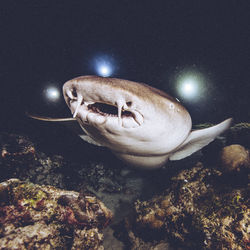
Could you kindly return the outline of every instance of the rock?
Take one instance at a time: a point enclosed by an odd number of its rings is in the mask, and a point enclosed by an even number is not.
[[[36,149],[35,145],[28,137],[21,135],[10,134],[6,133],[2,133],[0,136],[0,149],[1,153],[0,158],[0,169],[1,173],[0,182],[10,178],[18,178],[22,180],[32,181],[38,184],[53,185],[61,188],[65,188],[63,181],[63,177],[62,173],[59,173],[58,169],[63,168],[65,163],[62,156],[56,156],[49,157],[44,154]]]
[[[111,212],[107,209],[103,203],[94,196],[82,194],[72,191],[63,190],[50,186],[41,186],[27,182],[24,182],[17,179],[11,179],[0,184],[0,249],[102,249],[103,234],[99,231],[108,225],[112,216]]]
[[[101,244],[103,240],[103,235],[99,233],[98,229],[96,228],[92,228],[94,229],[75,230],[74,235],[74,239],[73,244],[71,249],[73,250],[84,249],[103,250],[104,250],[104,248],[102,244]]]
[[[135,250],[172,250],[172,249],[168,243],[164,242],[148,242],[144,241],[138,237],[136,237],[134,233],[131,230],[129,233],[129,237],[131,244],[131,248],[128,249]]]
[[[226,177],[219,170],[204,167],[202,163],[199,163],[191,169],[182,170],[179,174],[172,178],[172,183],[170,188],[166,189],[163,193],[149,200],[143,201],[138,200],[135,204],[135,217],[130,222],[128,229],[128,236],[132,243],[132,248],[138,244],[138,242],[147,244],[156,242],[161,243],[171,243],[176,247],[181,247],[181,249],[247,249],[249,242],[249,231],[250,233],[249,220],[250,213],[249,204],[249,197],[247,182],[243,181],[237,186],[232,185],[229,181],[225,181]]]
[[[41,185],[52,185],[59,188],[68,189],[80,190],[83,184],[88,187],[95,190],[113,193],[114,192],[121,192],[125,183],[123,178],[120,174],[121,168],[119,166],[109,167],[104,166],[103,162],[98,161],[94,162],[76,161],[66,160],[62,155],[56,155],[48,156],[37,148],[36,144],[30,140],[27,136],[4,133],[0,134],[0,149],[1,153],[0,158],[0,172],[1,170],[0,182],[12,178],[18,178],[21,180],[29,181]]]
[[[20,161],[21,158],[23,160],[28,159],[34,159],[34,155],[35,151],[34,145],[27,137],[18,135],[3,133],[0,136],[1,162],[10,159],[13,164]]]
[[[221,164],[220,165],[222,170],[226,172],[229,172],[235,170],[240,171],[240,169],[250,167],[249,151],[244,148],[244,147],[240,145],[235,144],[233,145],[227,146],[223,148],[220,154],[220,160]]]
[[[53,224],[48,225],[44,222],[38,222],[34,225],[29,225],[20,228],[16,228],[12,233],[0,238],[0,245],[1,249],[24,249],[22,250],[29,249],[54,249],[56,248],[63,249],[66,244],[64,238],[60,236],[60,227]]]
[[[221,149],[230,144],[240,144],[248,148],[249,127],[244,123],[233,127],[226,133],[205,148],[195,157],[184,159],[175,163],[171,162],[163,169],[149,173],[126,169],[103,149],[94,149],[87,145],[85,150],[79,150],[80,154],[67,154],[67,146],[61,155],[52,155],[50,150],[53,146],[47,147],[45,142],[42,148],[39,141],[32,142],[27,136],[8,134],[0,134],[0,180],[5,182],[0,187],[0,241],[3,246],[7,244],[21,242],[17,248],[21,249],[22,242],[26,242],[31,249],[34,244],[39,248],[80,249],[83,245],[90,249],[101,249],[115,246],[116,249],[173,249],[208,249],[243,249],[248,247],[249,221],[249,194],[247,190],[248,177],[247,173],[248,169],[244,166],[241,171],[229,171],[224,170],[219,160]],[[109,224],[108,214],[96,199],[95,194],[115,213],[112,225],[106,229],[104,233],[112,228],[108,236],[101,231],[106,225],[105,220]],[[126,226],[122,223],[125,216],[132,217],[133,202],[139,198],[134,207],[135,218],[127,221]],[[45,235],[37,235],[38,242],[28,235],[38,232],[40,228]],[[76,190],[86,190],[80,193],[63,190],[61,194],[57,188]],[[78,149],[81,144],[72,142],[71,148]],[[4,181],[10,178],[18,178],[19,180]],[[90,189],[95,195],[88,195]],[[35,183],[44,186],[33,185],[29,182]],[[24,193],[28,198],[23,197],[20,193]],[[211,126],[208,123],[201,127]],[[87,157],[90,152],[93,158]],[[91,211],[86,213],[87,206]],[[32,189],[38,191],[33,194]],[[231,157],[230,152],[226,159]]]

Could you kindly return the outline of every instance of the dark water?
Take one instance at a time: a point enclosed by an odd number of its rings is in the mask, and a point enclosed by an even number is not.
[[[165,91],[180,100],[190,113],[194,124],[211,122],[218,123],[231,116],[235,123],[250,122],[249,96],[250,90],[250,6],[247,1],[239,3],[234,1],[207,1],[206,3],[198,1],[151,1],[151,3],[122,1],[40,1],[9,1],[2,1],[0,13],[0,132],[7,132],[29,136],[34,142],[39,144],[39,149],[49,155],[60,154],[70,159],[81,160],[82,152],[88,152],[87,161],[95,160],[97,156],[107,162],[113,162],[112,154],[102,150],[96,151],[95,147],[82,142],[71,130],[59,124],[52,124],[32,120],[25,115],[27,111],[33,114],[55,117],[67,117],[71,115],[61,95],[58,101],[52,101],[45,97],[45,89],[51,85],[61,89],[65,81],[81,75],[100,75],[98,65],[92,62],[105,59],[114,69],[111,76],[145,83]],[[188,98],[180,94],[178,90],[179,78],[184,72],[203,75],[204,79],[201,92],[197,92],[193,98]]]
[[[17,1],[3,1],[2,10],[0,14],[1,32],[0,46],[1,50],[0,84],[1,112],[0,129],[26,129],[28,122],[24,116],[25,110],[38,114],[54,116],[66,116],[70,115],[62,98],[57,102],[52,102],[45,98],[44,91],[50,84],[61,89],[64,82],[79,75],[98,74],[100,70],[95,62],[104,61],[113,68],[111,76],[140,82],[144,82],[161,89],[178,98],[190,112],[194,123],[217,122],[232,116],[236,122],[249,121],[250,117],[249,107],[250,51],[250,27],[249,6],[245,1],[238,5],[233,1],[208,2],[201,5],[198,1],[169,3],[165,1],[159,1],[155,3],[133,3],[110,1],[106,2],[90,1],[69,3],[68,1],[54,2],[44,1],[40,3],[28,1],[21,3]],[[202,74],[205,78],[204,91],[198,92],[196,97],[190,99],[180,95],[177,87],[178,83],[176,79],[185,71]]]

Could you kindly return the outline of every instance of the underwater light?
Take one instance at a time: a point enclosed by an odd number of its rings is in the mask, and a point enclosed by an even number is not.
[[[116,66],[115,67],[115,62],[112,56],[102,55],[94,58],[92,62],[92,66],[97,74],[98,75],[104,77],[110,77],[114,73]]]
[[[196,79],[190,78],[185,78],[187,79],[183,79],[182,83],[181,81],[180,91],[182,95],[188,98],[192,98],[196,96],[199,88],[199,83]]]
[[[178,73],[175,80],[176,84],[176,89],[180,97],[186,100],[195,102],[201,99],[204,99],[204,95],[206,92],[206,85],[208,82],[208,80],[201,72],[193,70],[186,70],[186,71]]]
[[[59,90],[55,87],[48,87],[45,91],[46,98],[50,100],[51,101],[57,101],[60,96],[60,94]]]
[[[111,75],[112,71],[110,66],[106,65],[100,65],[97,69],[97,70],[99,74],[100,75],[104,77],[107,77]]]

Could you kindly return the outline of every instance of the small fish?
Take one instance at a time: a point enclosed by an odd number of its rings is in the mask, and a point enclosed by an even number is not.
[[[199,150],[211,142],[219,135],[228,129],[232,122],[231,118],[224,121],[217,125],[204,129],[191,131],[192,124],[190,115],[186,109],[182,106],[178,100],[157,89],[145,84],[114,78],[106,78],[95,76],[82,76],[73,79],[65,83],[63,87],[63,92],[65,100],[74,118],[56,119],[33,116],[33,118],[42,120],[53,121],[78,122],[84,133],[80,135],[81,139],[99,146],[104,146],[108,148],[119,158],[129,164],[143,168],[150,169],[158,168],[162,166],[169,160],[179,160],[184,158]]]

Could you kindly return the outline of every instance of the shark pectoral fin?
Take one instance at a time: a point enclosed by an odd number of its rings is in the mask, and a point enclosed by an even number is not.
[[[211,142],[219,135],[225,131],[229,128],[232,122],[232,118],[231,118],[224,121],[219,124],[205,129],[197,130],[193,131],[175,152],[171,155],[169,159],[172,160],[179,160],[189,156],[207,145]]]
[[[85,134],[79,134],[79,137],[85,141],[96,146],[102,146],[102,145],[98,143],[93,139],[89,136]]]

